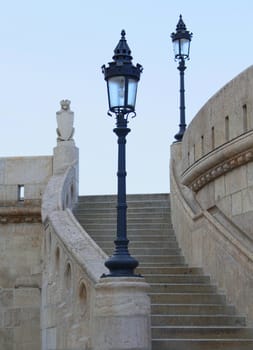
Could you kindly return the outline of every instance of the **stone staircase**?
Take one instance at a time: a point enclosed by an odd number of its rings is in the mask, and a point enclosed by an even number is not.
[[[189,267],[186,263],[179,247],[171,224],[169,194],[151,194],[149,195],[128,195],[127,199],[128,205],[128,237],[130,241],[129,248],[131,254],[139,260],[138,272],[142,274],[151,286],[151,304],[152,350],[194,350],[213,349],[218,350],[222,349],[236,350],[253,349],[253,329],[247,327],[245,318],[237,314],[234,307],[226,303],[226,297],[215,285],[211,284],[210,277],[203,274],[201,268]],[[116,196],[84,196],[79,198],[79,202],[74,211],[76,217],[90,235],[109,256],[113,252],[116,229]]]

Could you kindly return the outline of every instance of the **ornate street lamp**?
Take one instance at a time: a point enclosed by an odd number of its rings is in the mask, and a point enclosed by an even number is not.
[[[176,32],[171,34],[172,42],[173,42],[175,59],[177,61],[179,61],[178,69],[180,72],[180,117],[179,132],[174,136],[177,141],[181,141],[184,134],[186,128],[185,117],[185,100],[184,77],[184,72],[186,68],[185,63],[185,59],[189,59],[190,45],[191,39],[193,34],[187,30],[184,21],[183,23],[182,15],[180,15],[178,23],[176,28]]]
[[[129,276],[136,276],[133,271],[138,265],[138,261],[130,255],[128,250],[127,227],[126,181],[125,152],[126,137],[130,130],[127,126],[129,115],[135,116],[135,106],[138,82],[143,68],[138,63],[135,67],[132,63],[131,51],[125,38],[125,31],[122,30],[120,40],[114,51],[113,62],[109,63],[108,67],[102,65],[102,72],[107,83],[107,87],[109,106],[108,114],[113,113],[116,115],[116,128],[113,130],[118,137],[118,174],[117,217],[117,236],[115,242],[115,249],[113,255],[105,262],[105,266],[109,269],[110,273],[102,277]]]

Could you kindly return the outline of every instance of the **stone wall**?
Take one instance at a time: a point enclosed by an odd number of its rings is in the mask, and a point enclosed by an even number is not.
[[[40,311],[42,266],[41,265],[41,247],[43,236],[43,228],[41,221],[40,207],[42,194],[49,179],[52,174],[52,157],[21,157],[17,158],[0,158],[0,257],[1,261],[0,268],[0,349],[10,350],[21,349],[40,349],[41,342],[40,331]]]
[[[250,67],[229,83],[208,101],[192,121],[187,129],[182,142],[173,144],[171,148],[171,181],[172,219],[175,230],[185,254],[189,262],[203,267],[218,282],[220,287],[226,290],[230,302],[234,303],[240,311],[248,316],[249,322],[253,325],[253,300],[252,291],[253,279],[252,275],[253,265],[253,184],[252,180],[253,160],[253,100],[252,96],[253,80],[253,67]]]

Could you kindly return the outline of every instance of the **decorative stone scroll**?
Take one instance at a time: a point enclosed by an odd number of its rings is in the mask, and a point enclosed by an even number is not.
[[[213,181],[220,176],[225,174],[230,171],[253,160],[253,148],[238,154],[232,157],[231,157],[209,169],[201,175],[193,180],[189,185],[190,188],[195,192],[199,191],[200,189],[210,182]]]
[[[68,141],[73,140],[74,130],[73,124],[74,120],[74,114],[70,109],[70,105],[71,101],[67,100],[62,100],[61,102],[60,100],[61,110],[56,113],[57,123],[57,129],[56,129],[58,137],[57,140],[60,141]]]

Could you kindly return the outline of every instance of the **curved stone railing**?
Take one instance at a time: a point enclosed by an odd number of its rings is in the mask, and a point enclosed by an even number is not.
[[[43,349],[64,349],[91,348],[92,329],[94,320],[93,314],[94,310],[95,289],[100,277],[105,271],[104,262],[107,256],[95,243],[77,222],[72,214],[71,210],[77,199],[76,182],[76,175],[77,167],[74,163],[65,173],[53,176],[49,182],[43,198],[42,209],[42,218],[45,229],[43,249],[43,265],[42,306],[41,310]]]
[[[190,166],[214,150],[228,142],[247,132],[253,128],[253,105],[252,100],[253,80],[253,65],[239,75],[220,90],[205,104],[191,122],[188,127],[184,135],[182,153],[182,171],[186,171]]]
[[[133,277],[115,277],[100,278],[106,271],[104,264],[107,256],[96,244],[75,219],[71,211],[76,201],[77,195],[75,186],[77,173],[77,165],[73,164],[65,173],[54,175],[49,182],[42,202],[42,218],[45,230],[43,249],[43,271],[41,316],[42,324],[42,348],[46,350],[56,350],[61,349],[66,350],[85,349],[100,350],[125,349],[150,350],[151,346],[150,327],[150,301],[147,294],[148,286],[143,278]],[[119,322],[123,327],[118,328]]]
[[[230,302],[235,304],[241,312],[247,315],[251,326],[253,322],[253,297],[252,293],[253,277],[253,227],[252,223],[253,207],[253,118],[253,102],[251,94],[253,83],[253,68],[250,67],[227,85],[211,98],[192,121],[184,136],[182,142],[173,144],[171,148],[171,191],[172,221],[180,244],[189,263],[200,266],[218,282],[219,287],[225,289]]]
[[[248,317],[249,324],[253,325],[253,297],[252,293],[253,275],[253,240],[243,231],[237,226],[215,205],[206,210],[202,209],[193,192],[183,185],[176,169],[176,161],[174,157],[171,163],[171,192],[172,222],[180,245],[185,255],[187,262],[194,266],[202,267],[206,273],[210,274],[219,287],[225,290],[228,297],[229,302],[236,305],[239,311]],[[181,144],[177,144],[172,151],[175,157],[175,148],[179,148]]]

